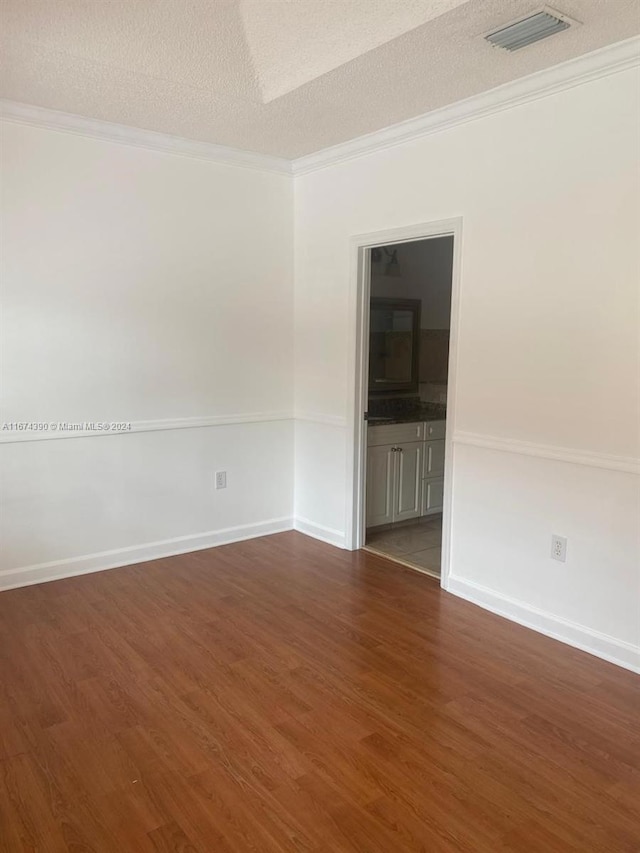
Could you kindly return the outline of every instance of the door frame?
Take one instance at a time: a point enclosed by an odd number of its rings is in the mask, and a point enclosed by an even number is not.
[[[451,565],[451,534],[453,499],[453,461],[455,423],[457,403],[457,381],[462,243],[462,216],[353,236],[350,241],[349,334],[349,385],[347,457],[346,547],[351,550],[361,549],[365,543],[366,453],[366,423],[364,419],[368,398],[369,307],[370,295],[371,249],[378,246],[398,244],[446,236],[454,237],[452,277],[451,316],[446,420],[441,586],[446,589]]]

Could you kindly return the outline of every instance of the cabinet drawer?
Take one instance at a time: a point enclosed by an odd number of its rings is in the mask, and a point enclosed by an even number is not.
[[[425,442],[424,467],[422,477],[442,476],[444,472],[445,444],[444,438],[440,440],[428,441]]]
[[[438,439],[445,439],[445,434],[446,420],[440,420],[438,421],[430,421],[425,423],[425,440]]]
[[[401,444],[404,442],[410,442],[421,441],[424,437],[424,423],[420,422],[370,426],[367,427],[367,442],[368,446],[374,446],[392,444]]]

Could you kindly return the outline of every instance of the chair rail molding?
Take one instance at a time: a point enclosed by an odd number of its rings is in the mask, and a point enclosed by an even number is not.
[[[38,422],[10,422],[0,425],[0,444],[21,442],[126,435],[134,433],[258,423],[293,420],[293,413],[289,411],[251,413],[134,421],[127,421],[123,418],[115,422],[93,421],[71,422],[66,424],[60,421]],[[11,429],[11,424],[23,424]],[[121,424],[126,424],[126,428],[116,428]],[[112,428],[111,423],[117,425]]]
[[[456,431],[453,437],[454,444],[472,446],[497,451],[542,458],[578,465],[588,466],[635,474],[640,474],[640,459],[633,457],[625,457],[600,452],[535,443],[516,439],[511,439],[462,431]]]
[[[342,416],[306,411],[297,411],[294,416],[295,420],[305,422],[320,424],[337,427],[338,428],[346,428],[347,424],[347,418]]]

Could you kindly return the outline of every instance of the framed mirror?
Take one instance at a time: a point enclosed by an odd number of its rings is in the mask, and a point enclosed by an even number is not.
[[[419,383],[419,371],[420,317],[421,301],[408,299],[378,298],[371,298],[370,303],[369,352],[369,394],[409,393],[418,391]]]

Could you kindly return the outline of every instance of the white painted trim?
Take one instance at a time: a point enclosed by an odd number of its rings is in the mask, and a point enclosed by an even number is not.
[[[293,174],[299,176],[399,145],[491,115],[636,66],[640,63],[640,37],[634,37],[556,65],[422,115],[299,158],[293,161]]]
[[[395,564],[400,565],[411,570],[427,576],[435,580],[440,581],[440,573],[424,567],[419,566],[404,559],[407,555],[391,555],[382,551],[378,550],[374,547],[369,545],[364,545],[362,550]]]
[[[6,590],[129,565],[197,551],[235,542],[285,531],[293,529],[293,520],[287,516],[261,522],[179,537],[60,560],[0,571],[0,590]]]
[[[368,393],[370,298],[371,260],[369,248],[376,244],[376,236],[369,234],[351,238],[350,251],[350,272],[348,300],[348,377],[352,380],[347,384],[348,394],[349,429],[347,433],[346,462],[346,508],[345,529],[347,533],[346,547],[354,551],[364,546],[366,539],[366,476],[367,430],[363,414],[368,408]]]
[[[462,248],[462,217],[418,224],[355,236],[350,239],[351,268],[349,298],[349,374],[354,380],[349,385],[347,451],[347,484],[345,529],[347,549],[360,549],[365,543],[365,508],[366,432],[362,414],[366,408],[368,393],[368,310],[370,285],[368,248],[452,235],[454,239],[449,366],[447,400],[447,421],[445,439],[445,459],[441,585],[445,587],[451,564],[453,492],[453,462],[454,448],[452,438],[454,433],[457,402],[457,384]]]
[[[132,429],[122,430],[96,430],[92,429],[43,431],[3,431],[0,427],[0,444],[33,441],[112,436],[117,435],[128,435],[134,433],[196,428],[293,420],[293,413],[279,411],[202,417],[164,419],[129,422]],[[126,419],[120,419],[118,423],[126,423]]]
[[[344,417],[333,415],[311,412],[296,412],[295,416],[295,420],[332,426],[345,429],[347,425],[347,419]]]
[[[4,99],[0,101],[0,117],[11,122],[30,125],[126,145],[238,167],[290,175],[301,175],[408,142],[539,99],[588,82],[637,66],[640,62],[640,37],[635,37],[603,48],[416,117],[293,160],[180,137],[86,117]]]
[[[297,517],[293,521],[293,526],[295,530],[311,537],[343,549],[346,547],[344,532],[315,523],[305,518]]]
[[[190,139],[67,113],[42,107],[0,99],[0,118],[11,122],[29,125],[125,145],[213,162],[218,164],[291,175],[292,171],[291,161],[287,159]]]
[[[442,534],[441,569],[441,586],[445,588],[451,571],[453,542],[452,534],[453,520],[454,492],[453,488],[454,474],[455,447],[453,441],[456,425],[456,416],[458,408],[458,370],[460,342],[462,245],[463,237],[462,217],[455,223],[453,233],[454,237],[450,318],[449,355],[447,387],[447,403],[445,445]]]
[[[289,411],[276,411],[214,416],[149,420],[145,421],[130,421],[131,429],[123,430],[100,430],[90,429],[42,431],[33,430],[17,431],[3,431],[0,426],[0,444],[11,443],[120,435],[126,435],[134,433],[196,428],[293,420],[321,424],[343,429],[347,427],[347,418],[339,416],[312,412],[298,412],[294,414]],[[128,422],[122,419],[118,423]]]
[[[452,441],[456,444],[472,446],[498,451],[542,458],[579,465],[595,467],[636,474],[640,474],[640,459],[632,457],[624,457],[591,451],[540,444],[514,439],[510,439],[461,431],[454,433]]]
[[[517,623],[634,672],[640,673],[640,647],[620,640],[507,596],[470,581],[457,577],[449,577],[445,590],[472,603]]]

